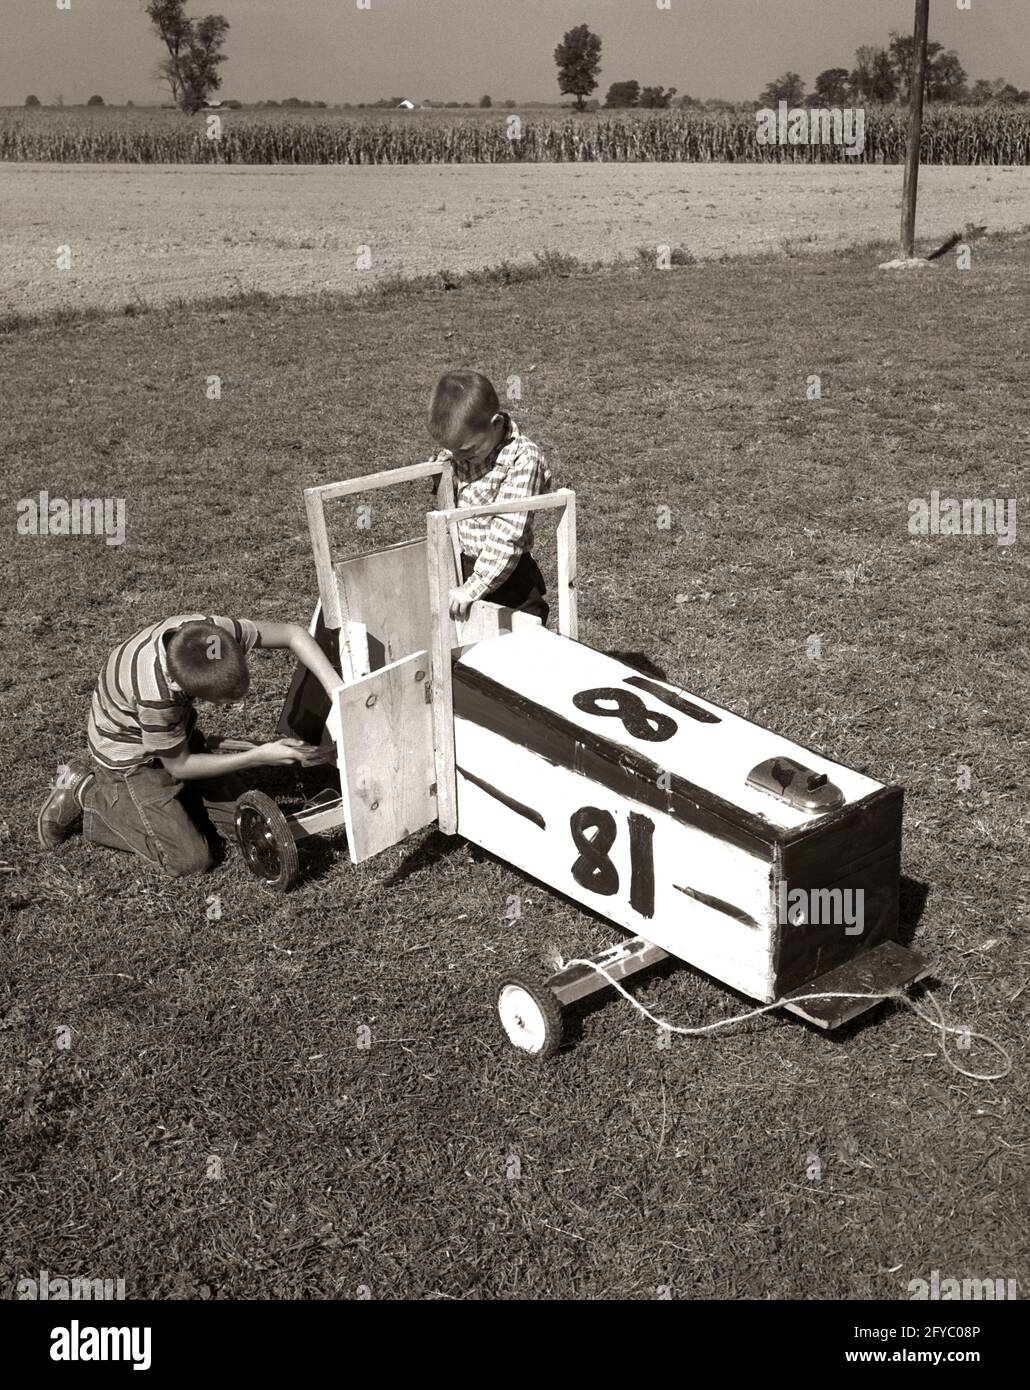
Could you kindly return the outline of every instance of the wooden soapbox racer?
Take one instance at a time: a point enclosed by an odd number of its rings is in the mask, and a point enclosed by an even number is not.
[[[775,1001],[822,1028],[834,1028],[874,1005],[874,998],[791,1001],[794,996],[824,993],[883,994],[928,974],[924,959],[898,942],[902,790],[846,768],[663,680],[654,679],[577,641],[575,495],[567,489],[514,505],[455,509],[451,466],[428,463],[305,490],[320,600],[311,629],[342,674],[324,725],[336,751],[340,789],[287,816],[263,793],[247,793],[237,807],[238,838],[250,869],[276,887],[287,888],[298,872],[296,840],[343,824],[351,861],[359,863],[431,824],[462,836],[628,931],[628,939],[593,959],[606,973],[576,963],[540,979],[506,978],[499,989],[498,1012],[510,1042],[527,1053],[545,1057],[560,1046],[564,1007],[673,955],[766,1005]],[[543,628],[538,619],[486,602],[474,603],[466,623],[449,619],[448,591],[460,581],[455,525],[460,517],[557,508],[558,633]],[[347,559],[332,556],[326,527],[325,502],[439,474],[438,509],[427,513],[427,536]],[[279,732],[318,742],[324,732],[315,681],[301,678],[292,687]],[[845,900],[862,906],[845,921],[839,909]]]

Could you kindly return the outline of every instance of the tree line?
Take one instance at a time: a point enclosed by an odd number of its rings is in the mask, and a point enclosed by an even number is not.
[[[793,106],[908,102],[915,39],[892,30],[887,47],[868,45],[857,49],[853,68],[831,67],[818,74],[812,93],[806,93],[804,81],[797,72],[788,72],[768,84],[757,99],[760,106],[776,105],[782,100]],[[933,40],[928,44],[924,95],[926,100],[978,104],[991,102],[1030,103],[1030,93],[1000,79],[978,79],[972,86],[956,52]],[[599,103],[587,100],[598,87],[602,45],[601,38],[584,24],[569,30],[554,53],[561,93],[575,96],[577,109],[596,109]],[[606,108],[669,108],[677,89],[642,85],[635,79],[611,83],[604,102]],[[703,103],[686,94],[675,104],[682,108],[726,108],[748,104],[717,100]]]
[[[868,102],[885,104],[909,102],[915,38],[892,30],[887,47],[870,45],[860,47],[855,54],[853,68],[831,67],[817,75],[812,93],[806,93],[803,80],[797,72],[788,72],[768,84],[759,97],[760,105],[771,106],[785,100],[790,106],[862,104]],[[1002,79],[979,79],[971,84],[957,53],[931,40],[928,44],[924,86],[924,100],[980,105],[991,102],[1030,103],[1030,90],[1021,90]]]
[[[788,71],[768,84],[758,97],[758,105],[772,106],[784,101],[793,106],[908,102],[915,38],[892,31],[886,47],[867,45],[857,49],[853,68],[831,67],[819,73],[809,94],[799,73]],[[231,27],[223,16],[210,14],[195,20],[185,14],[185,0],[140,0],[166,53],[157,65],[156,74],[168,85],[173,103],[190,114],[203,108],[221,86],[220,66],[228,59],[222,50]],[[978,79],[972,86],[956,52],[932,41],[928,44],[924,95],[926,100],[978,104],[991,102],[1030,103],[1030,93],[1000,79]],[[591,96],[598,86],[602,47],[601,37],[582,24],[566,32],[554,52],[560,93],[574,96],[578,110],[599,108]],[[611,83],[604,102],[605,108],[670,108],[678,89],[639,83],[635,78]],[[684,94],[676,104],[680,107],[728,108],[749,103],[711,101],[704,103]],[[326,103],[287,98],[281,106],[325,108]],[[400,106],[404,98],[393,97],[366,104],[370,108]],[[458,102],[425,102],[429,107],[458,107]],[[478,100],[480,109],[494,105],[488,94]],[[104,105],[102,97],[94,94],[88,105]],[[29,96],[25,105],[40,106],[38,97]],[[512,108],[516,103],[509,99],[503,105]],[[276,107],[274,101],[257,104]]]

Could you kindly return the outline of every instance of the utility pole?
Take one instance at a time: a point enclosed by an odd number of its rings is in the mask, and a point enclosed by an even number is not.
[[[915,13],[913,55],[909,95],[909,120],[905,171],[903,189],[903,203],[901,237],[901,257],[910,260],[914,257],[915,223],[926,66],[929,17],[929,0],[916,0]]]

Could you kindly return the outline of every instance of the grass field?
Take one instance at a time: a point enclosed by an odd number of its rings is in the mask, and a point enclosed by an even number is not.
[[[222,110],[218,138],[212,138],[207,113],[188,116],[174,110],[107,108],[46,109],[0,108],[0,160],[229,164],[416,164],[628,161],[895,164],[905,161],[908,114],[904,107],[870,105],[863,113],[862,139],[857,153],[827,139],[824,143],[759,144],[755,112],[750,109],[713,112],[695,110],[567,112],[535,109],[376,111],[350,110],[316,111]],[[934,103],[926,109],[920,155],[927,164],[1030,165],[1030,107],[1024,105],[975,107]]]
[[[178,310],[19,330],[0,338],[6,404],[0,436],[11,496],[123,496],[128,539],[17,537],[9,509],[2,555],[9,597],[0,623],[4,892],[0,990],[3,1285],[38,1271],[125,1279],[129,1297],[616,1298],[689,1297],[903,1298],[913,1277],[1014,1277],[1026,1291],[1028,915],[1028,579],[1024,548],[983,537],[912,538],[905,527],[910,498],[1025,496],[1030,407],[1024,339],[1030,303],[1026,234],[984,242],[969,273],[878,274],[874,256],[742,261],[644,275],[627,270],[528,283]],[[935,990],[953,1019],[1005,1042],[1016,1068],[1002,1083],[969,1081],[943,1064],[933,1035],[905,1010],[886,1009],[830,1038],[773,1016],[666,1049],[625,1002],[610,998],[579,1013],[573,1050],[542,1069],[528,1065],[499,1037],[491,986],[511,965],[602,948],[615,930],[500,863],[429,831],[355,870],[338,839],[319,846],[296,893],[273,898],[231,858],[205,881],[161,882],[132,861],[72,841],[54,857],[36,847],[34,813],[57,764],[81,747],[89,690],[108,648],[144,622],[193,606],[306,621],[315,593],[300,488],[427,457],[422,402],[441,368],[465,361],[525,385],[517,417],[580,499],[581,637],[595,647],[645,655],[686,687],[906,790],[905,935],[936,964]],[[711,1023],[748,1003],[683,967],[634,985],[650,1008],[676,1023]],[[343,508],[333,520],[340,548],[420,534],[425,495],[376,502],[370,535]],[[210,727],[268,737],[290,672],[282,658],[260,656],[246,709]],[[994,1070],[997,1057],[980,1045],[958,1057],[969,1070]],[[222,402],[204,399],[208,374],[223,376]],[[805,400],[809,374],[822,376],[822,401]],[[672,508],[672,530],[655,529],[660,506]]]

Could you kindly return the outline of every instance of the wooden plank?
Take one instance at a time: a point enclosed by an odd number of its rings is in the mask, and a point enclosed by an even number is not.
[[[570,490],[560,490],[555,495],[565,497],[565,507],[557,528],[557,553],[559,596],[559,608],[558,627],[561,634],[573,640],[578,640],[577,540],[576,535],[576,511],[575,494]]]
[[[321,485],[305,489],[305,500],[316,499],[320,505],[326,501],[366,491],[376,490],[405,482],[418,480],[439,475],[443,469],[443,464],[434,460],[423,463],[397,468],[334,483]]]
[[[863,952],[844,964],[808,982],[793,992],[801,996],[824,993],[859,994],[882,994],[908,986],[924,978],[932,972],[924,956],[891,940]],[[873,1008],[881,1001],[874,999],[812,999],[805,1002],[792,1002],[788,994],[784,1008],[816,1026],[829,1030],[838,1027]]]
[[[346,818],[342,797],[336,799],[330,804],[319,804],[303,808],[287,817],[295,839],[299,841],[346,824]]]
[[[586,965],[573,965],[565,967],[549,977],[546,983],[564,1007],[608,987],[608,980],[624,980],[668,958],[668,953],[638,935],[624,941],[591,959],[605,970],[605,976]]]
[[[558,490],[554,492],[520,500],[516,503],[508,502],[487,504],[471,507],[456,508],[442,513],[448,522],[481,516],[490,516],[510,513],[514,514],[565,507],[569,490]]]
[[[453,464],[444,461],[441,465],[440,481],[437,492],[437,498],[439,505],[439,509],[445,510],[455,508],[455,493]]]
[[[521,612],[486,600],[475,600],[472,605],[467,620],[453,622],[455,634],[454,644],[462,647],[510,633],[540,626],[542,622],[538,616]]]
[[[428,599],[430,605],[433,737],[435,749],[436,793],[439,822],[442,833],[452,835],[457,831],[457,814],[454,760],[454,733],[452,675],[453,626],[449,616],[449,592],[456,578],[445,513],[431,511],[427,516]]]
[[[430,617],[426,578],[426,540],[418,538],[348,559],[335,565],[334,571],[347,631],[358,639],[350,657],[353,677],[379,669],[416,651],[427,649],[430,641]],[[363,626],[363,635],[355,625]]]
[[[327,628],[340,629],[342,617],[339,596],[333,571],[322,498],[318,489],[306,489],[305,502],[315,564],[321,607]]]
[[[349,852],[355,864],[393,845],[434,820],[437,813],[433,785],[435,775],[431,712],[425,694],[430,676],[428,652],[423,649],[334,692],[331,727],[337,743]]]
[[[442,471],[437,496],[439,509],[444,510],[453,509],[455,505],[455,488],[453,463],[445,462],[442,466]],[[455,572],[459,577],[461,573],[460,547],[456,525],[450,528],[451,545],[454,557]]]

